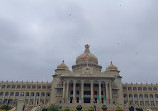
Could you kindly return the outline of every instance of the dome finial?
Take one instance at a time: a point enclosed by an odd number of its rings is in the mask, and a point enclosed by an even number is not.
[[[61,62],[64,63],[64,60]]]
[[[112,65],[112,60],[111,63]]]
[[[85,52],[90,52],[89,49],[90,45],[86,44],[85,47]]]

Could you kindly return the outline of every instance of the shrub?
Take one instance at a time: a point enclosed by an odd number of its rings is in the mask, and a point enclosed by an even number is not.
[[[136,108],[137,111],[143,111],[143,109],[141,108]]]
[[[132,106],[130,106],[129,109],[129,111],[134,111],[134,107]]]
[[[94,108],[92,106],[87,110],[90,111],[94,111]]]
[[[43,108],[42,111],[47,111],[47,108]]]
[[[117,106],[116,111],[123,111],[121,107]]]
[[[107,110],[107,106],[106,105],[102,105],[102,109],[105,111]]]
[[[70,111],[69,107],[67,105],[64,110],[65,111]]]
[[[82,110],[82,106],[80,105],[79,105],[76,107],[77,111],[81,111]]]
[[[57,105],[53,105],[53,104],[49,106],[47,110],[48,111],[58,111],[58,106]]]
[[[2,105],[0,108],[0,109],[9,110],[13,108],[7,105]]]

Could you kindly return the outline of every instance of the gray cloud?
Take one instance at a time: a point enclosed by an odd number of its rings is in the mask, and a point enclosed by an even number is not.
[[[157,11],[158,9],[156,5],[158,2],[157,0],[117,0],[95,1],[91,0],[85,1],[77,1],[71,0],[67,1],[57,0],[49,1],[37,0],[31,1],[33,0],[21,1],[23,0],[10,1],[2,0],[0,4],[0,70],[0,74],[1,80],[27,81],[48,81],[52,80],[51,74],[52,76],[56,67],[64,59],[69,68],[75,63],[76,57],[83,53],[85,44],[89,44],[91,45],[90,49],[92,53],[98,57],[99,64],[103,66],[103,72],[109,64],[111,60],[119,69],[123,78],[123,82],[135,82],[139,83],[144,82],[153,83],[157,83],[157,79],[158,53],[157,51],[158,47],[157,41],[158,31],[158,16]]]

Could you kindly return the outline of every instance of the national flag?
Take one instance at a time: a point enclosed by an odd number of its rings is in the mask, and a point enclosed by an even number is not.
[[[87,56],[88,57],[87,55],[84,59],[87,60]]]

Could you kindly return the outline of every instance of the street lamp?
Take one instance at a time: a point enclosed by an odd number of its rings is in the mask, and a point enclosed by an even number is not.
[[[96,104],[95,106],[96,101],[95,100],[93,101],[94,105],[94,111],[96,111]]]

